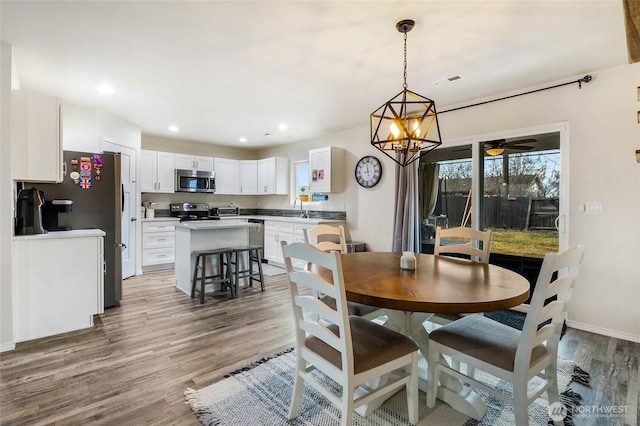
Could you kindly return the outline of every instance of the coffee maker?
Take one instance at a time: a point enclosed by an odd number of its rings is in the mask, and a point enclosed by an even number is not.
[[[16,212],[15,235],[22,235],[43,234],[48,232],[43,228],[42,218],[42,213],[41,208],[44,203],[44,197],[45,193],[35,188],[29,188],[25,189],[21,189],[18,194]]]
[[[68,231],[73,229],[69,226],[59,226],[59,213],[67,213],[72,211],[73,204],[73,200],[57,199],[49,201],[45,201],[42,211],[43,213],[43,224],[46,231]]]

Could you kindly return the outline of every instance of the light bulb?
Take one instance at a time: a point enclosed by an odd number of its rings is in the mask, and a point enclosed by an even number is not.
[[[414,137],[419,137],[420,135],[420,124],[419,120],[415,120],[413,126],[413,131]]]
[[[390,132],[393,134],[394,138],[398,138],[400,133],[399,129],[396,124],[395,122],[392,122],[390,126]]]

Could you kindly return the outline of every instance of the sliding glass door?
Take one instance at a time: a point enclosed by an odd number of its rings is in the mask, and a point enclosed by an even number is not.
[[[422,217],[422,252],[430,253],[433,249],[433,239],[436,226],[449,227],[464,226],[483,230],[491,228],[494,232],[491,253],[491,263],[520,265],[512,268],[526,275],[527,263],[539,264],[547,251],[557,252],[562,245],[566,223],[562,220],[564,205],[560,199],[564,188],[561,184],[561,139],[566,138],[566,132],[559,130],[522,136],[509,136],[500,139],[476,138],[460,145],[437,149],[426,154],[421,158],[420,173]]]

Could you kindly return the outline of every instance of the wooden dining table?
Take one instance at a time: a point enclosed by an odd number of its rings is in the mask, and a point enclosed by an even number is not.
[[[405,270],[400,268],[400,252],[358,252],[341,255],[347,300],[383,308],[388,319],[385,325],[409,336],[417,343],[424,358],[427,359],[428,335],[423,323],[435,314],[469,314],[508,309],[526,301],[529,296],[529,282],[523,276],[499,266],[474,262],[459,258],[416,253],[416,270]],[[479,420],[487,413],[486,405],[476,393],[453,378],[441,380],[437,396],[455,409]],[[426,371],[421,368],[421,389],[426,391]],[[378,406],[372,404],[360,414],[368,414]],[[331,275],[323,271],[319,272],[329,280]]]

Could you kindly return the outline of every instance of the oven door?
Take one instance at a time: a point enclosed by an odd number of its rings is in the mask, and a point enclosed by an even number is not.
[[[212,172],[176,169],[175,174],[175,192],[215,192],[215,185],[214,176]]]

